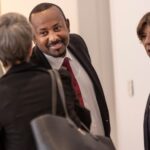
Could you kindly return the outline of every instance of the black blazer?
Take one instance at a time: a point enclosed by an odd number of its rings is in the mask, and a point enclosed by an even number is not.
[[[13,66],[0,80],[0,150],[36,150],[35,144],[31,130],[30,121],[34,118],[44,114],[51,113],[51,79],[49,73],[44,69],[42,69],[30,63],[25,63]],[[66,98],[67,108],[70,116],[75,123],[80,127],[80,121],[76,114],[74,107],[75,107],[75,95],[71,86],[71,81],[68,76],[68,72],[64,70],[60,70],[61,79],[62,79]],[[59,95],[58,94],[57,114],[64,117],[64,110],[63,110]]]
[[[101,84],[97,74],[91,63],[91,59],[86,45],[84,41],[79,35],[75,34],[70,34],[70,41],[68,47],[69,51],[73,54],[83,67],[89,76],[91,80],[92,81],[96,96],[98,104],[102,116],[103,126],[104,124],[105,135],[109,137],[110,135],[110,127],[109,114],[105,98]],[[47,68],[51,68],[51,66],[49,64],[49,63],[46,58],[42,53],[36,45],[33,49],[32,61],[37,64],[43,67]]]
[[[150,95],[149,95],[147,103],[145,110],[144,119],[144,142],[145,150],[150,150]]]

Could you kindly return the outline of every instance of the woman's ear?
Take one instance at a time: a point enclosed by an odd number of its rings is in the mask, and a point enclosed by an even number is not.
[[[27,61],[29,61],[32,55],[33,49],[33,44],[31,44],[31,46],[28,51]]]
[[[33,44],[36,44],[36,39],[34,34],[33,37]]]

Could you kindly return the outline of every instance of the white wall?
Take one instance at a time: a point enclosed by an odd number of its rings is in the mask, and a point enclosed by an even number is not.
[[[149,79],[150,71],[148,68],[149,63],[149,59],[145,52],[143,47],[140,43],[136,35],[136,27],[139,20],[145,12],[149,11],[150,1],[148,0],[139,0],[141,1],[133,0],[125,0],[127,1],[113,0],[110,1],[106,0],[92,0],[94,1],[79,0],[78,3],[79,29],[79,33],[86,39],[92,58],[93,63],[99,75],[103,85],[109,108],[110,115],[111,119],[112,133],[111,135],[116,146],[118,150],[144,150],[143,137],[143,120],[145,107],[148,95],[150,88],[148,83]],[[133,85],[133,95],[131,95],[131,91]]]
[[[48,2],[58,4],[64,11],[65,15],[69,17],[71,22],[71,31],[73,30],[74,32],[78,32],[78,26],[77,9],[77,4],[76,0],[64,0],[66,1],[58,0],[45,0],[47,1],[39,0],[1,0],[1,13],[4,13],[12,11],[19,12],[23,14],[27,17],[29,16],[29,14],[33,7],[40,3],[44,2]]]
[[[112,43],[114,66],[115,88],[116,104],[117,126],[118,150],[144,150],[143,143],[143,123],[144,111],[147,99],[150,89],[149,83],[150,79],[149,59],[145,52],[143,47],[140,43],[136,35],[136,29],[139,19],[148,11],[150,11],[150,0],[127,0],[123,1],[119,0],[110,0],[111,23],[112,37]],[[133,81],[134,95],[132,96],[129,95],[129,83],[132,79]]]

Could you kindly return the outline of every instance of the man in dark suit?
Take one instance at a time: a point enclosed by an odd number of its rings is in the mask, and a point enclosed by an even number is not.
[[[41,3],[33,8],[30,14],[29,19],[33,27],[34,34],[33,38],[35,45],[33,49],[32,61],[37,64],[43,67],[48,68],[53,68],[57,69],[61,68],[62,64],[63,64],[64,58],[68,58],[72,69],[79,84],[80,89],[83,99],[84,106],[90,110],[91,114],[92,121],[91,128],[91,132],[94,134],[101,135],[110,136],[110,126],[108,109],[107,107],[105,98],[101,84],[96,72],[91,63],[91,59],[86,45],[83,39],[79,35],[75,34],[70,34],[70,26],[69,21],[65,16],[61,8],[55,4],[49,3]]]

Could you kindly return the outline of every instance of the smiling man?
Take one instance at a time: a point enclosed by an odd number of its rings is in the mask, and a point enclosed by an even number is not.
[[[33,8],[30,14],[29,19],[33,27],[35,47],[33,48],[33,52],[32,61],[42,67],[60,69],[65,59],[68,58],[72,71],[78,83],[81,96],[83,100],[84,106],[81,106],[90,109],[92,121],[91,126],[91,131],[93,134],[100,135],[110,136],[110,126],[108,109],[102,87],[100,81],[94,68],[92,65],[88,50],[86,45],[83,39],[79,35],[75,34],[70,34],[70,25],[69,21],[65,16],[61,8],[55,4],[49,3],[41,3]],[[88,120],[85,116],[84,118]]]

